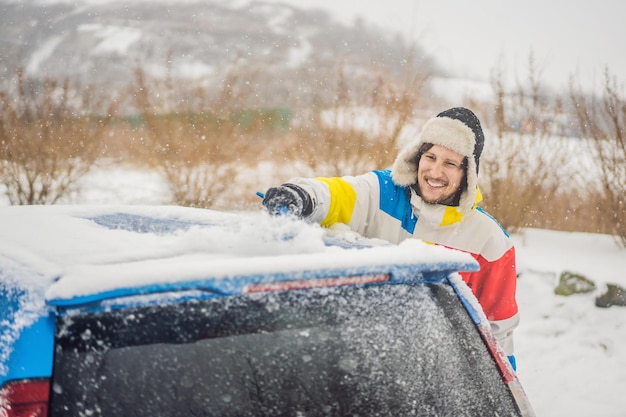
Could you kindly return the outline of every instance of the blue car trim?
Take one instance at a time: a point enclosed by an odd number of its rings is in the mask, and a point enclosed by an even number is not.
[[[193,290],[205,291],[213,296],[225,296],[243,293],[246,286],[261,283],[316,279],[340,276],[350,276],[391,273],[390,283],[433,282],[440,282],[446,279],[450,273],[460,270],[474,271],[478,268],[476,263],[467,263],[445,263],[425,265],[411,265],[407,266],[387,265],[372,267],[341,269],[333,269],[293,272],[264,275],[248,275],[237,277],[216,277],[205,279],[122,288],[65,299],[60,298],[47,300],[48,305],[59,307],[75,307],[81,305],[97,303],[107,300],[140,295]],[[122,302],[119,306],[126,306]]]
[[[483,322],[482,317],[472,304],[461,292],[458,287],[453,281],[449,280],[450,285],[451,285],[455,292],[467,311],[474,323],[474,324],[479,325]]]
[[[12,350],[6,363],[8,370],[7,375],[0,375],[0,386],[4,385],[7,381],[18,379],[35,378],[47,378],[51,376],[53,364],[54,340],[54,332],[55,316],[51,313],[48,315],[41,317],[31,325],[23,329],[18,337],[12,345]]]
[[[487,326],[487,323],[485,323],[481,316],[474,307],[460,291],[455,283],[450,280],[448,280],[450,284],[459,298],[476,326]],[[517,370],[516,363],[516,359],[514,355],[508,355],[507,358],[511,365],[513,370],[515,371]]]

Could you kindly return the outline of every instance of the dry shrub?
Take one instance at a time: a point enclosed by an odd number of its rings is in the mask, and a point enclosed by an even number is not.
[[[307,173],[323,176],[336,176],[358,174],[374,169],[388,168],[396,157],[402,136],[410,131],[415,109],[420,101],[422,91],[429,74],[415,69],[408,71],[404,82],[395,82],[374,70],[375,78],[350,84],[353,79],[345,74],[345,69],[341,68],[338,73],[334,101],[303,110],[298,119],[299,123],[292,131],[291,140],[282,153],[283,158],[293,161],[300,161],[302,165],[308,167]]]
[[[232,116],[242,108],[243,101],[236,89],[238,82],[236,72],[232,72],[223,82],[222,87],[215,96],[199,85],[194,87],[183,83],[175,84],[171,78],[163,80],[148,80],[143,71],[137,70],[136,89],[133,97],[142,122],[138,135],[143,139],[140,148],[145,160],[162,173],[174,197],[173,203],[180,205],[207,208],[227,205],[234,198],[233,191],[238,188],[232,184],[237,172],[255,160],[251,155],[258,154],[261,144],[258,139],[259,126],[241,126],[241,119]],[[250,135],[251,130],[258,135]]]
[[[496,74],[492,83],[495,99],[494,108],[486,110],[484,119],[496,134],[489,138],[481,164],[481,183],[485,196],[484,207],[499,220],[507,230],[514,231],[526,227],[613,234],[625,245],[626,155],[624,133],[626,129],[626,106],[614,80],[607,75],[602,99],[584,94],[571,83],[569,100],[545,92],[540,83],[531,55],[528,83],[509,92],[505,91],[500,75]]]
[[[553,199],[550,205],[550,212],[537,225],[530,225],[533,227],[574,232],[585,232],[592,233],[613,234],[613,228],[609,226],[606,220],[606,211],[603,205],[604,198],[602,194],[601,190],[593,190],[583,188],[566,193],[562,192],[557,194]]]
[[[604,228],[617,237],[622,246],[626,247],[626,102],[623,91],[618,88],[617,82],[606,69],[603,95],[599,100],[593,95],[589,96],[584,94],[571,83],[570,96],[576,112],[576,117],[584,136],[589,139],[589,147],[596,170],[598,181],[590,181],[588,185],[589,195],[596,197],[597,203],[596,207]],[[589,177],[596,179],[595,175]]]
[[[411,120],[414,107],[427,76],[416,71],[404,84],[385,82],[381,72],[373,78],[370,72],[357,77],[340,74],[337,78],[337,92],[317,90],[315,104],[297,107],[307,100],[296,99],[282,108],[268,108],[259,103],[258,91],[250,87],[256,83],[249,77],[255,72],[234,63],[217,87],[215,82],[192,85],[174,80],[169,76],[164,79],[149,79],[142,70],[138,70],[132,96],[133,105],[137,108],[140,122],[133,132],[118,129],[130,142],[133,157],[145,161],[162,173],[169,185],[175,204],[226,209],[239,209],[259,205],[254,190],[262,190],[292,176],[313,173],[317,175],[340,175],[388,167],[396,156],[399,139]],[[311,79],[290,80],[307,86]],[[267,170],[268,163],[275,167]]]
[[[23,76],[18,70],[15,92],[3,92],[0,96],[0,180],[4,185],[10,203],[15,205],[34,204],[53,204],[73,191],[77,183],[90,169],[98,157],[106,127],[114,111],[113,104],[107,104],[90,90],[72,87],[68,80],[60,81],[47,78],[40,83],[28,82]]]
[[[564,112],[559,100],[553,101],[544,93],[531,57],[528,81],[528,86],[518,85],[516,90],[509,93],[505,92],[499,75],[495,76],[492,84],[496,98],[495,109],[491,112],[495,117],[496,137],[491,137],[481,162],[481,181],[485,198],[483,205],[488,212],[498,219],[504,228],[512,232],[527,226],[544,227],[547,218],[563,215],[553,211],[553,204],[556,197],[577,189],[579,181],[567,150],[572,144],[570,139],[559,136],[555,130],[554,119]]]

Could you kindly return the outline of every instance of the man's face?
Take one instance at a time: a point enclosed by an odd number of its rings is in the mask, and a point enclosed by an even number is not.
[[[453,199],[456,192],[460,187],[465,173],[463,165],[464,156],[458,153],[438,145],[433,145],[430,149],[423,153],[419,162],[417,178],[421,194],[422,199],[429,203],[450,204]]]

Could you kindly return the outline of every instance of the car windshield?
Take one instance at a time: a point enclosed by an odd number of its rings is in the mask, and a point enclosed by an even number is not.
[[[175,304],[91,313],[71,314],[59,318],[52,390],[52,416],[359,416],[417,415],[422,416],[519,415],[514,402],[475,327],[450,286],[441,284],[426,285],[389,285],[290,291],[191,301]]]

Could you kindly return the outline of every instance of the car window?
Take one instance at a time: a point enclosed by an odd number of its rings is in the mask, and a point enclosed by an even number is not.
[[[511,396],[469,317],[448,285],[390,285],[281,292],[192,301],[166,306],[153,306],[88,314],[69,314],[59,319],[52,391],[52,416],[302,416],[388,416],[392,415],[449,416],[518,415]]]

